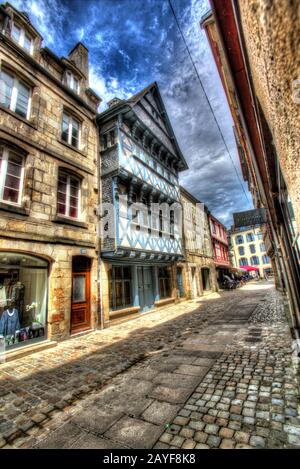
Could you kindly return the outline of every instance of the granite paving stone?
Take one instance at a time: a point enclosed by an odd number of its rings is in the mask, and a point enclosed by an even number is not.
[[[13,362],[0,364],[0,447],[5,448],[159,448],[163,449],[254,448],[291,448],[300,447],[299,397],[295,361],[283,299],[270,282],[251,282],[242,288],[229,292],[218,292],[153,311],[127,322],[122,322],[102,331],[94,332],[59,343],[56,347],[23,357]]]

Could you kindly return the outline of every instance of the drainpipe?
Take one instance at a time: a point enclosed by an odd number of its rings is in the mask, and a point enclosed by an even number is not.
[[[97,222],[97,230],[98,236],[97,243],[98,247],[97,268],[97,281],[98,289],[97,287],[98,297],[98,316],[100,319],[100,329],[103,330],[104,328],[104,324],[103,299],[102,287],[101,274],[101,245],[100,228],[99,224],[102,217],[101,209],[102,203],[102,192],[101,169],[100,146],[100,129],[98,128],[97,119],[95,121],[96,126],[97,138],[97,146],[96,144],[97,152],[97,168],[98,190],[98,199]]]

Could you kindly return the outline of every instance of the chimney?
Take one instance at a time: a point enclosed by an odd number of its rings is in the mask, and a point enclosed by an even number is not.
[[[88,49],[80,42],[75,45],[75,46],[70,52],[68,56],[69,61],[73,61],[76,66],[84,75],[87,80],[88,80],[89,74],[88,53]]]
[[[109,108],[110,108],[122,101],[122,100],[117,97],[115,97],[111,99],[107,104]]]

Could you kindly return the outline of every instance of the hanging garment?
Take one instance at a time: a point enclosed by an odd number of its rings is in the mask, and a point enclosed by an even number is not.
[[[5,336],[10,335],[14,335],[16,331],[20,329],[20,324],[18,311],[15,307],[11,312],[7,309],[4,311],[1,317],[0,322],[0,335]]]
[[[0,285],[0,307],[5,307],[6,305],[7,300],[6,289],[4,285]]]
[[[17,306],[19,313],[19,319],[21,323],[23,319],[24,300],[25,288],[25,286],[20,282],[18,282],[12,286],[11,291],[11,299],[13,303]]]

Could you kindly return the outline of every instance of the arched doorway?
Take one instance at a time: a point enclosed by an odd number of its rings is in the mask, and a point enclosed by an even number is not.
[[[203,291],[207,291],[211,290],[210,279],[210,272],[209,268],[202,268],[202,275],[203,287]]]
[[[72,262],[72,284],[71,317],[71,334],[89,329],[91,324],[90,290],[91,290],[90,278],[91,262],[90,258],[83,256],[74,256]]]

